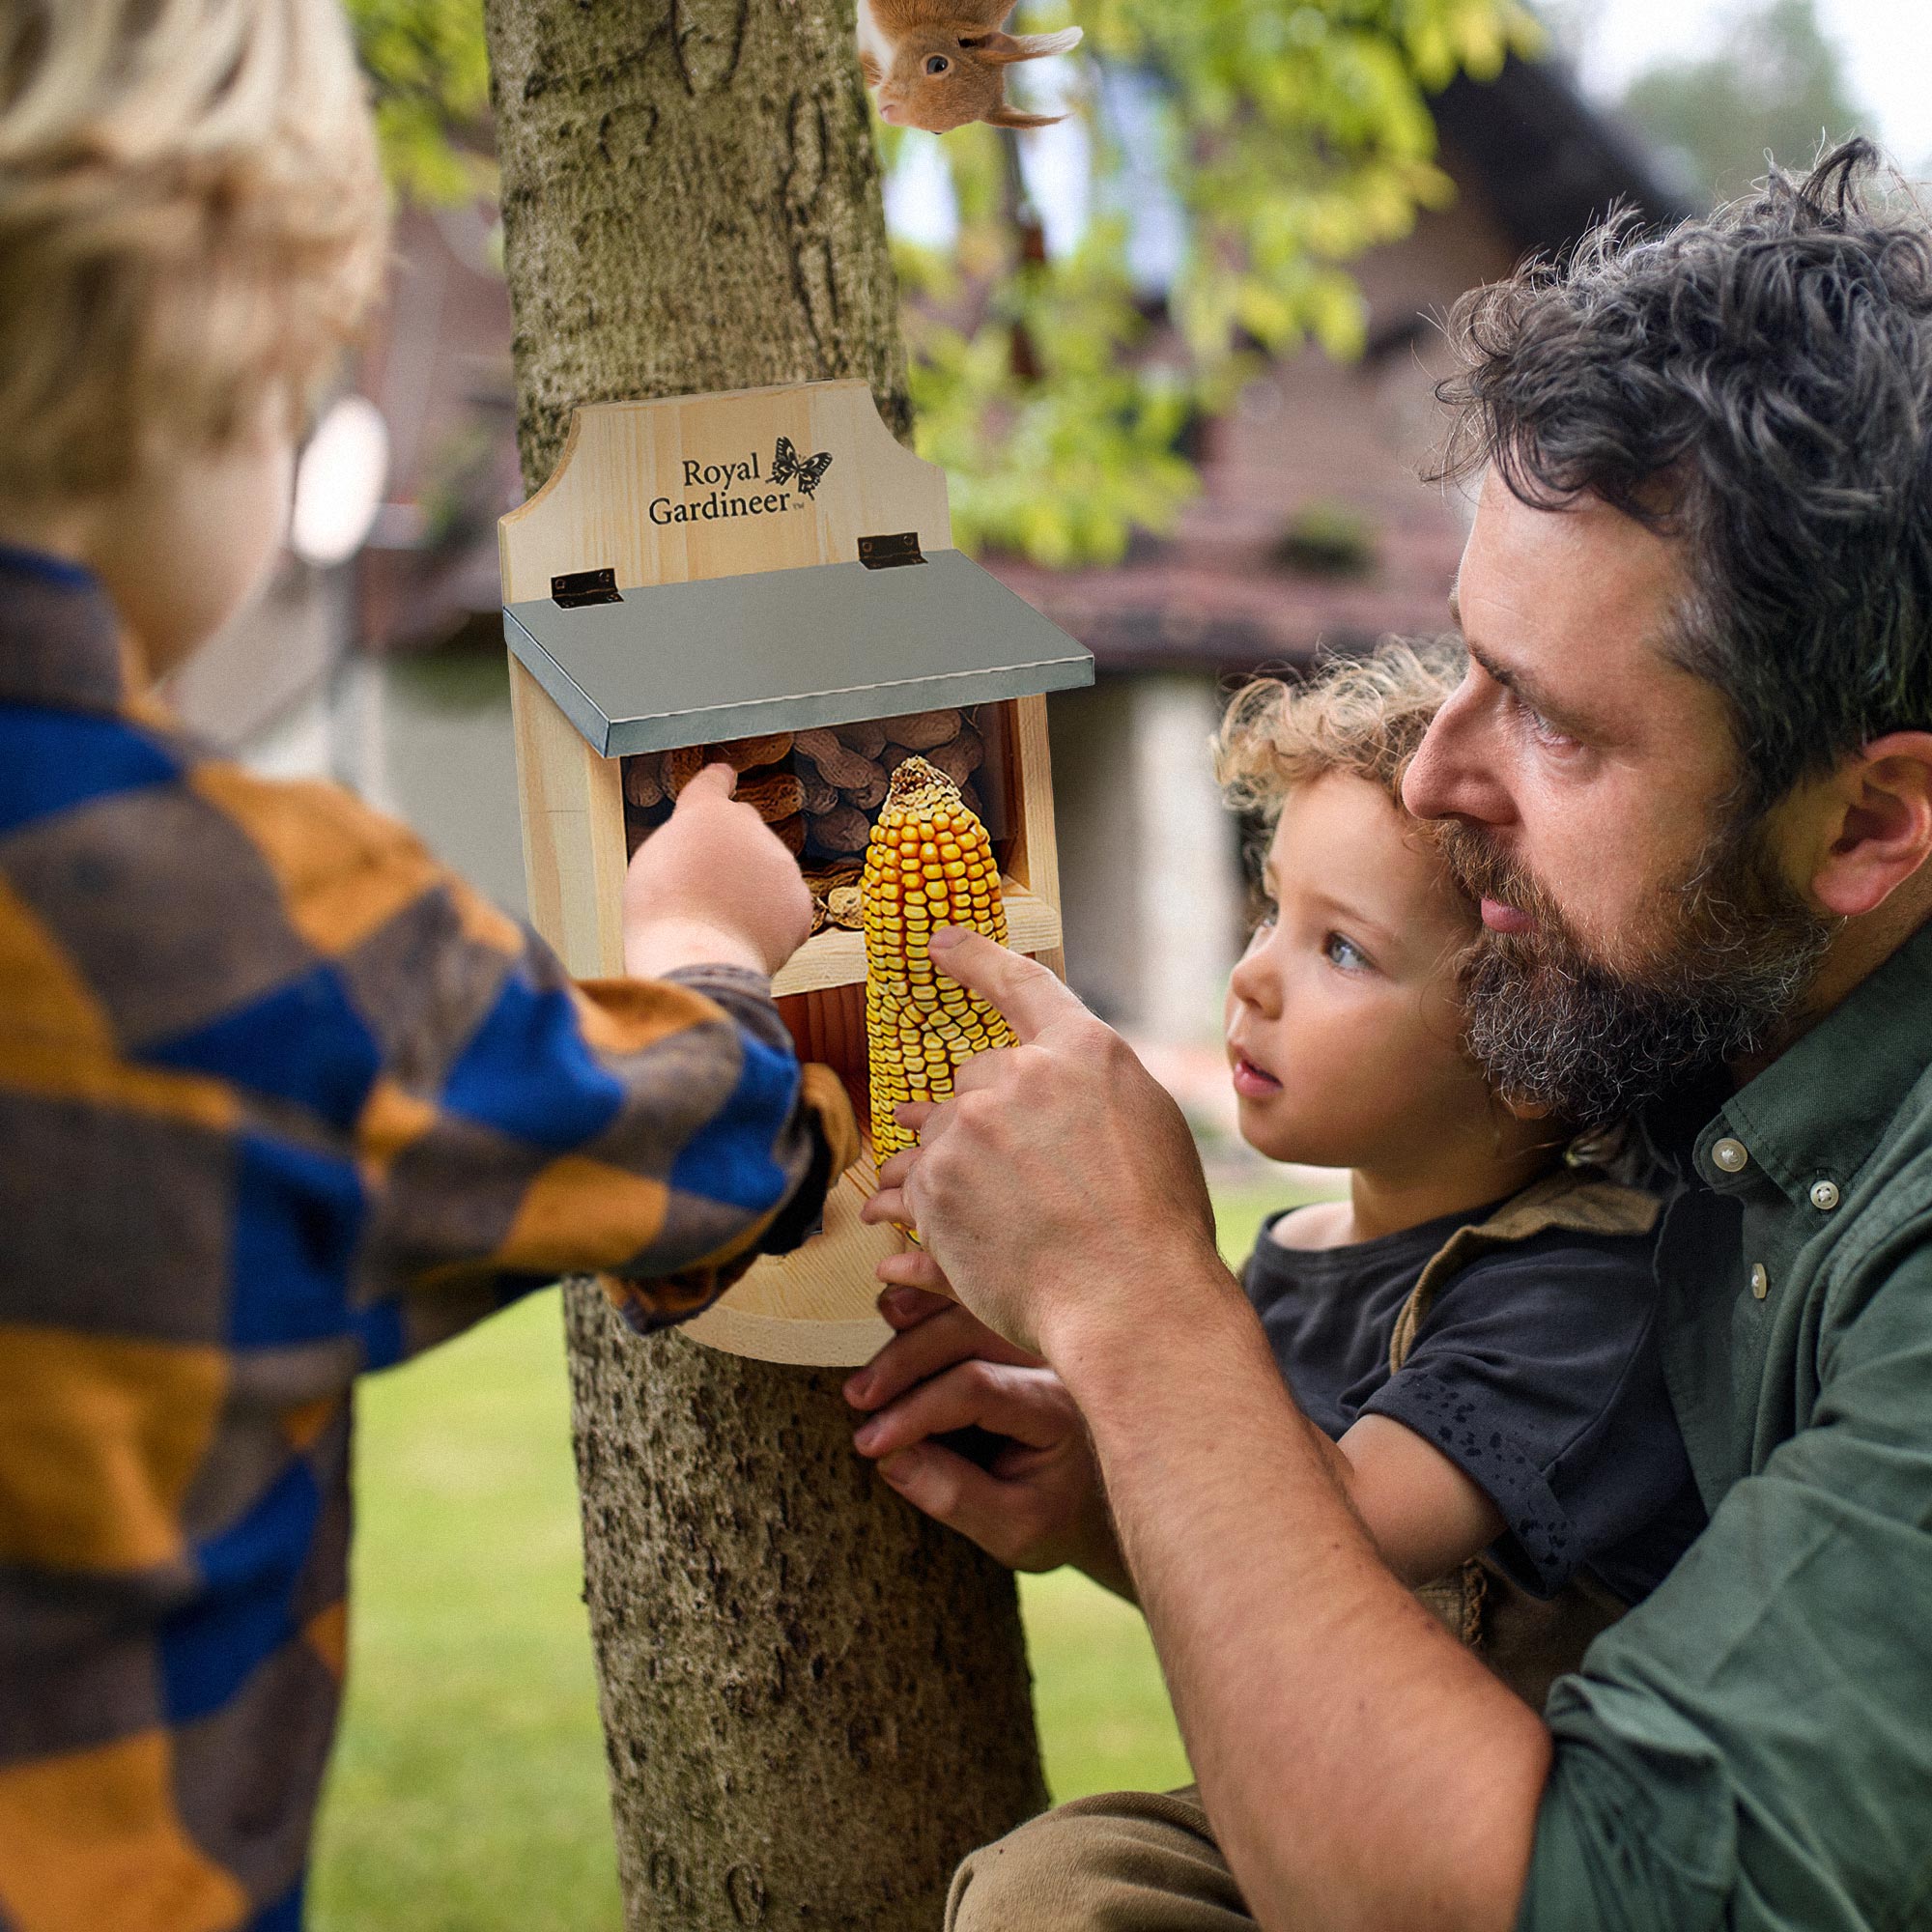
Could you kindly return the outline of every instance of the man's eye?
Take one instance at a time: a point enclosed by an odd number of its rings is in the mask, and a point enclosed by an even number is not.
[[[1323,943],[1323,955],[1332,964],[1345,971],[1355,972],[1369,969],[1372,962],[1356,944],[1341,933],[1330,932]]]
[[[1509,693],[1509,702],[1540,744],[1552,751],[1561,751],[1577,747],[1580,741],[1555,724],[1513,691]]]

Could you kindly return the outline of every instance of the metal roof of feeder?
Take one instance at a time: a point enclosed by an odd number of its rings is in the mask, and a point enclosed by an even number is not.
[[[881,547],[874,558],[616,589],[608,572],[584,574],[596,582],[557,579],[552,597],[504,605],[504,632],[510,649],[599,753],[607,757],[1015,697],[1088,685],[1094,681],[1093,654],[961,552],[940,548],[922,555],[916,540],[886,537],[862,540]]]

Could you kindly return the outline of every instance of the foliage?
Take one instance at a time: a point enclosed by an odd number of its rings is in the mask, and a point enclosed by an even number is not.
[[[971,324],[950,321],[969,279],[959,269],[906,254],[907,286],[924,293],[904,309],[919,451],[950,473],[954,528],[968,547],[990,540],[1057,567],[1120,553],[1129,525],[1158,527],[1193,488],[1194,469],[1174,446],[1193,402],[1185,379],[1158,365],[1137,367],[1124,358],[1148,329],[1116,268],[1119,222],[1098,223],[1072,257],[1062,264],[1017,263],[983,290]],[[1015,372],[1012,331],[1024,327],[1039,373]],[[996,145],[991,129],[980,129],[986,146]]]
[[[488,108],[489,79],[480,0],[345,0],[364,67],[370,77],[379,134],[390,177],[401,194],[425,203],[448,203],[495,191],[495,171],[487,141],[476,136]]]
[[[959,213],[958,239],[945,257],[900,242],[920,451],[949,467],[961,540],[1011,548],[1055,565],[1118,559],[1134,529],[1165,530],[1196,485],[1194,469],[1173,443],[1185,421],[1223,411],[1259,357],[1285,355],[1311,341],[1337,357],[1359,353],[1365,326],[1361,295],[1343,265],[1364,249],[1406,234],[1419,208],[1443,205],[1451,186],[1437,166],[1427,96],[1462,71],[1492,76],[1510,51],[1534,45],[1534,22],[1517,0],[1082,0],[1088,71],[1151,76],[1154,113],[1124,124],[1100,86],[1079,106],[1091,133],[1089,194],[1104,208],[1129,173],[1151,173],[1176,205],[1185,241],[1159,315],[1149,315],[1129,272],[1130,207],[1094,222],[1060,260],[1035,261],[1008,136],[972,127],[940,143]],[[909,142],[935,138],[880,128],[889,167]],[[1036,31],[1061,23],[1045,14],[1024,21]]]
[[[1085,47],[1053,67],[1083,76],[1085,97],[1070,103],[1088,136],[1083,156],[1058,184],[1100,211],[1064,252],[1048,255],[1020,181],[1019,137],[977,125],[945,136],[938,145],[959,219],[946,248],[897,242],[919,451],[951,472],[955,528],[965,544],[1012,548],[1054,566],[1118,559],[1135,529],[1166,530],[1197,484],[1194,467],[1176,445],[1187,424],[1224,410],[1258,359],[1315,344],[1336,357],[1358,354],[1365,334],[1362,298],[1344,265],[1362,250],[1405,235],[1421,208],[1443,205],[1451,185],[1436,164],[1428,96],[1463,71],[1485,78],[1538,38],[1524,0],[1078,0]],[[473,164],[458,141],[486,99],[478,0],[351,0],[395,175],[406,191],[429,198],[473,190]],[[1176,216],[1184,241],[1162,288],[1135,284],[1131,242],[1147,182]],[[1129,121],[1109,105],[1108,75],[1140,80],[1150,110]],[[873,124],[888,170],[923,135]]]
[[[1702,191],[1714,197],[1739,193],[1764,172],[1767,149],[1783,164],[1803,169],[1822,143],[1870,128],[1870,116],[1850,93],[1840,55],[1820,30],[1813,0],[1762,0],[1738,10],[1719,36],[1719,51],[1704,59],[1665,61],[1632,81],[1622,105],[1632,120],[1663,147],[1675,153]]]

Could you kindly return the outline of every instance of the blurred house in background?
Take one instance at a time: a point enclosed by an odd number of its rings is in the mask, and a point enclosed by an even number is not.
[[[1461,498],[1416,480],[1438,428],[1432,390],[1446,362],[1436,321],[1464,290],[1506,272],[1528,252],[1559,250],[1620,201],[1653,220],[1684,212],[1627,135],[1583,102],[1560,70],[1513,61],[1492,84],[1458,80],[1435,103],[1454,203],[1353,266],[1371,312],[1367,355],[1342,366],[1313,351],[1275,364],[1244,389],[1232,412],[1192,432],[1204,488],[1170,539],[1139,541],[1121,566],[1061,574],[995,555],[989,567],[1096,653],[1096,687],[1053,699],[1053,740],[1070,973],[1086,998],[1138,1039],[1181,1050],[1218,1040],[1220,989],[1241,939],[1244,894],[1235,823],[1219,807],[1205,751],[1227,682],[1259,670],[1305,667],[1319,648],[1362,649],[1384,634],[1440,629],[1468,513]],[[402,218],[392,297],[355,382],[386,426],[386,485],[368,506],[366,541],[352,564],[289,560],[268,604],[199,659],[174,694],[191,720],[272,769],[328,771],[416,824],[440,853],[512,908],[524,902],[497,589],[495,518],[523,496],[514,444],[509,310],[488,210],[411,210]],[[243,700],[237,667],[266,659],[275,668]],[[1177,1085],[1191,1089],[1186,1052],[1168,1055]],[[367,483],[321,477],[317,493]]]

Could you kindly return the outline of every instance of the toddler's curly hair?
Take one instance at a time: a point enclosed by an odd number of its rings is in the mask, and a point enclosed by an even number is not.
[[[1400,808],[1402,781],[1437,709],[1463,679],[1467,658],[1459,639],[1445,637],[1433,639],[1387,639],[1367,656],[1327,658],[1301,683],[1266,678],[1253,680],[1233,695],[1213,745],[1217,777],[1229,806],[1274,823],[1289,789],[1337,770],[1376,782]]]
[[[77,500],[114,491],[157,457],[222,448],[246,432],[280,390],[298,411],[356,328],[382,275],[388,217],[366,95],[338,0],[9,0],[0,9],[0,494],[24,502]]]

